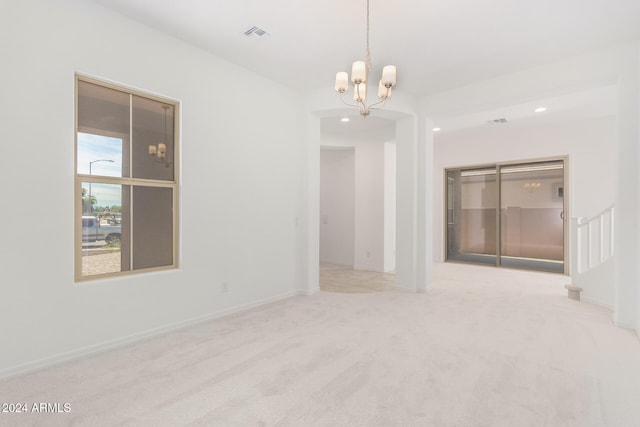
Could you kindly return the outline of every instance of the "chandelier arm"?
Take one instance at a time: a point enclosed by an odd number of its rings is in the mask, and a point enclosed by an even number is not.
[[[345,105],[352,107],[360,107],[360,104],[357,104],[349,103],[344,100],[343,93],[338,93],[340,94],[340,98]]]
[[[370,109],[378,110],[381,109],[389,98],[387,97],[369,106],[369,110]],[[377,107],[375,107],[379,105],[381,106]],[[380,105],[381,104],[383,105]]]

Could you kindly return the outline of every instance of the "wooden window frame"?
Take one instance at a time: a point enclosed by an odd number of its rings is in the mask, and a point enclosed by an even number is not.
[[[117,277],[151,272],[177,269],[179,265],[179,184],[180,122],[180,101],[136,89],[123,85],[76,73],[74,80],[74,178],[74,223],[75,261],[74,274],[76,282],[84,282],[113,277]],[[82,197],[82,182],[98,183],[130,186],[130,202],[133,198],[134,187],[141,186],[159,188],[170,188],[172,192],[172,264],[147,268],[134,269],[132,244],[133,238],[129,238],[130,254],[129,270],[90,275],[83,275],[82,269],[83,263],[83,247],[82,218],[83,214]],[[134,124],[130,119],[129,136],[111,132],[79,127],[78,114],[79,82],[86,82],[125,93],[129,95],[129,106],[130,116],[133,108],[132,99],[136,96],[148,99],[169,105],[174,108],[173,143],[173,180],[164,180],[133,178],[131,169],[133,140],[132,131]],[[129,172],[130,177],[116,177],[82,174],[78,173],[78,132],[121,138],[127,141],[129,152],[128,159],[130,163]],[[135,214],[132,209],[128,219],[131,237],[135,232],[133,225],[133,219]]]

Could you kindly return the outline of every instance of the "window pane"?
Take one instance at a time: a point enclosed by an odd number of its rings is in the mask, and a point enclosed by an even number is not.
[[[77,165],[78,173],[83,174],[125,177],[129,177],[129,151],[128,147],[130,122],[129,94],[83,81],[78,81],[78,128]]]
[[[101,176],[122,177],[123,139],[116,138],[100,135],[78,132],[77,144],[78,142],[77,170],[79,174]]]
[[[490,169],[456,170],[447,171],[447,256],[449,260],[453,260],[473,262],[495,265],[496,261],[496,232],[497,184],[495,167]]]
[[[133,148],[132,152],[133,164],[133,177],[137,178],[174,181],[174,106],[139,96],[133,96]]]
[[[173,189],[167,188],[134,186],[133,191],[133,209],[135,213],[133,221],[133,270],[138,269],[173,265]]]
[[[82,203],[83,207],[82,226],[82,276],[89,276],[125,271],[129,269],[128,256],[128,238],[129,210],[125,203],[123,207],[124,198],[128,192],[128,186],[90,182],[82,182]]]
[[[501,264],[505,266],[516,267],[563,273],[564,269],[564,245],[563,194],[559,192],[563,185],[563,161],[557,161],[504,166],[501,171]]]

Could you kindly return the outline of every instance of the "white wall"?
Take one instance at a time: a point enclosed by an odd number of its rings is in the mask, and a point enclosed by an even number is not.
[[[614,168],[616,155],[615,144],[615,117],[605,117],[585,121],[569,122],[555,125],[484,127],[471,130],[439,134],[435,137],[435,156],[434,179],[435,184],[434,237],[434,247],[435,259],[441,262],[444,258],[444,172],[445,168],[497,162],[504,162],[553,157],[568,156],[567,169],[568,179],[565,185],[565,194],[569,201],[569,216],[593,216],[614,203]]]
[[[4,139],[2,177],[4,185],[0,223],[4,224],[0,260],[1,264],[0,333],[5,344],[0,353],[0,377],[138,337],[144,334],[245,306],[294,294],[302,285],[295,282],[296,244],[300,245],[295,222],[300,213],[302,188],[304,124],[297,93],[100,7],[91,2],[34,0],[4,4],[0,22],[2,65],[0,75],[3,84],[1,110]],[[180,269],[173,271],[100,280],[81,284],[74,283],[74,72],[86,73],[180,100],[182,109]],[[228,282],[229,293],[221,293],[221,282]],[[252,93],[252,102],[247,102],[244,93]]]
[[[614,267],[615,274],[614,324],[629,328],[635,328],[637,333],[640,334],[640,274],[640,198],[640,41],[626,47],[624,56],[621,60],[621,70],[618,76],[618,109],[617,118],[618,156],[616,160],[615,221],[615,246]]]
[[[354,268],[361,270],[384,271],[384,151],[384,143],[363,141],[356,145],[356,189],[355,211],[356,217],[355,228],[356,242],[355,240]]]
[[[397,179],[397,166],[396,143],[384,142],[384,160],[385,164],[384,169],[384,272],[394,272],[396,263],[396,225]]]
[[[355,154],[353,148],[322,149],[320,157],[320,261],[338,264],[353,267],[354,263],[355,219]]]

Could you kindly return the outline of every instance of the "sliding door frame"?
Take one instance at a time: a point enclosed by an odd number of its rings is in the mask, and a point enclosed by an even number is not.
[[[570,271],[570,249],[569,245],[570,241],[570,202],[569,204],[570,191],[567,191],[570,183],[569,178],[569,155],[557,156],[488,163],[483,163],[470,165],[456,166],[450,166],[443,169],[443,178],[444,185],[443,192],[444,196],[443,211],[443,236],[444,256],[445,262],[463,263],[466,264],[470,263],[475,264],[471,262],[449,259],[449,208],[449,187],[448,172],[457,170],[461,171],[473,169],[487,169],[496,167],[496,184],[497,188],[496,203],[496,262],[494,266],[504,268],[515,268],[501,265],[502,242],[502,230],[501,214],[502,210],[501,171],[503,167],[515,166],[523,164],[562,161],[563,165],[563,195],[562,199],[563,213],[563,274],[568,275]],[[520,269],[529,270],[525,268],[517,268]],[[477,264],[480,265],[490,265],[488,264]]]

